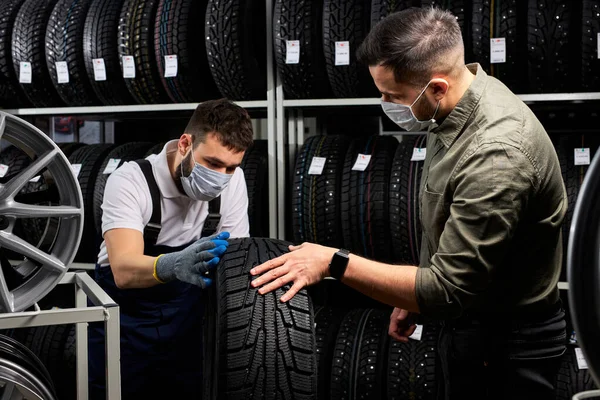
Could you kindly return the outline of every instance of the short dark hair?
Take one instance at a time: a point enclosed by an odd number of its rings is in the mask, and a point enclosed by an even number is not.
[[[244,151],[253,144],[253,131],[250,117],[246,110],[230,101],[226,99],[224,99],[206,101],[198,105],[191,118],[184,132],[193,136],[193,147],[196,148],[198,144],[203,143],[208,133],[213,133],[220,141],[226,147],[237,152]]]
[[[424,86],[431,78],[434,73],[441,73],[450,74],[458,67],[464,66],[464,45],[460,27],[455,16],[448,11],[433,7],[411,8],[391,14],[379,22],[370,32],[357,51],[357,57],[358,61],[369,66],[381,65],[392,69],[397,82],[412,84],[416,86]],[[454,51],[461,49],[459,59],[448,57]]]

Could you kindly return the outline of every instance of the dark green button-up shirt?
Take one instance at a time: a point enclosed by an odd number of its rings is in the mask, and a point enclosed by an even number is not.
[[[421,185],[420,197],[423,234],[420,267],[417,273],[416,294],[421,313],[434,318],[449,319],[459,317],[465,312],[528,312],[558,301],[557,285],[562,262],[561,225],[567,209],[567,199],[556,151],[544,128],[529,108],[498,80],[487,75],[478,64],[468,66],[477,77],[456,107],[439,126],[434,126],[428,134],[427,153]]]

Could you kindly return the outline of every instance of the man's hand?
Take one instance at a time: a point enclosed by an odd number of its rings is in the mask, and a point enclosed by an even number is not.
[[[281,302],[286,302],[293,298],[302,288],[317,283],[329,275],[329,265],[333,256],[337,250],[314,244],[309,243],[305,243],[299,246],[289,246],[290,252],[267,262],[251,270],[251,276],[263,275],[252,281],[252,287],[257,287],[264,286],[258,291],[262,295],[267,294],[292,282],[293,284],[289,291],[281,297]]]
[[[206,277],[205,274],[214,268],[219,262],[221,257],[225,252],[229,244],[226,239],[229,239],[229,233],[224,232],[217,235],[200,239],[181,251],[167,254],[160,256],[156,262],[156,272],[157,276],[161,281],[166,282],[176,279],[199,286],[204,289],[212,284],[212,279]]]
[[[409,337],[413,334],[416,328],[416,324],[413,323],[413,313],[403,309],[395,308],[392,313],[390,318],[389,335],[398,341],[405,343],[409,342]]]

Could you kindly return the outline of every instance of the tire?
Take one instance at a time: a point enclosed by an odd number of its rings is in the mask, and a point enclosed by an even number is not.
[[[529,81],[531,93],[567,92],[573,89],[573,85],[569,86],[569,82],[574,82],[571,74],[573,59],[571,55],[572,44],[569,37],[571,28],[571,20],[574,9],[573,2],[565,0],[550,1],[546,0],[529,0],[528,19],[528,39]]]
[[[562,360],[560,369],[557,375],[555,384],[556,400],[571,400],[574,395],[581,392],[591,390],[596,390],[597,388],[589,371],[584,369],[579,369],[576,358],[575,349],[579,346],[568,346]]]
[[[53,10],[46,32],[46,61],[53,84],[64,102],[70,106],[90,106],[99,104],[87,75],[83,52],[84,26],[86,17],[92,0],[59,0]],[[58,83],[56,62],[67,62],[69,74],[69,83],[65,84]]]
[[[71,143],[59,143],[58,145],[63,154],[68,158],[76,151],[81,148],[85,147],[87,145],[84,143],[73,142]]]
[[[299,243],[307,241],[338,248],[343,246],[343,239],[340,207],[342,178],[345,158],[350,142],[347,137],[338,135],[330,136],[315,136],[308,139],[297,157],[295,171],[292,199],[294,242]],[[313,157],[323,157],[327,159],[322,175],[309,175],[309,170]]]
[[[318,376],[317,387],[317,400],[328,400],[330,397],[330,386],[332,365],[335,345],[339,329],[346,312],[342,310],[326,307],[320,307],[315,311],[316,351]]]
[[[595,92],[600,90],[600,61],[598,57],[598,48],[597,43],[600,30],[600,1],[596,0],[583,0],[582,45],[582,75],[581,86],[583,91]]]
[[[422,3],[423,7],[438,7],[450,11],[455,16],[460,27],[464,43],[465,51],[465,60],[472,60],[473,58],[470,38],[472,37],[471,30],[471,21],[472,21],[470,0],[423,0]]]
[[[39,344],[37,355],[49,371],[59,399],[63,400],[74,400],[77,398],[76,391],[76,358],[75,335],[75,324],[68,324],[66,325],[55,325],[46,327],[46,329]]]
[[[18,83],[18,78],[15,73],[12,55],[12,34],[15,22],[18,12],[24,1],[25,0],[10,0],[0,3],[0,32],[4,32],[0,37],[0,105],[7,107],[20,107],[28,104],[24,93]]]
[[[372,0],[371,5],[371,29],[380,21],[389,15],[393,13],[397,12],[413,7],[421,7],[422,5],[421,0]]]
[[[391,240],[393,252],[393,262],[408,265],[419,265],[422,234],[420,218],[420,206],[419,195],[421,179],[423,168],[423,162],[411,161],[413,149],[426,147],[426,136],[406,137],[398,146],[393,161],[391,173],[391,180],[389,190],[389,204],[390,208],[389,215]]]
[[[78,176],[78,180],[82,193],[84,208],[84,225],[82,237],[78,251],[75,257],[76,262],[96,263],[99,250],[99,242],[96,231],[94,220],[94,209],[95,183],[102,164],[114,146],[107,144],[94,144],[78,149],[69,156],[69,161],[73,164],[81,164],[81,168]]]
[[[389,182],[392,161],[398,142],[395,138],[387,136],[373,136],[366,139],[357,139],[350,146],[346,155],[343,172],[341,195],[341,213],[342,231],[345,248],[356,254],[380,261],[389,261],[391,257],[391,238],[389,234]],[[359,154],[371,155],[371,161],[364,172],[352,170]]]
[[[323,0],[307,0],[300,2],[293,0],[283,0],[275,3],[274,19],[273,23],[275,54],[278,71],[282,81],[285,99],[302,99],[325,98],[331,97],[332,93],[326,72],[322,38],[323,30]],[[287,40],[298,40],[300,44],[300,59],[298,64],[286,64]]]
[[[241,168],[244,172],[249,201],[248,206],[248,214],[250,226],[250,237],[269,237],[269,205],[268,201],[269,191],[267,140],[255,140],[253,146],[247,150],[242,161]]]
[[[156,61],[163,86],[172,101],[176,103],[186,103],[199,102],[220,97],[219,93],[210,73],[206,52],[206,40],[198,40],[204,36],[204,26],[198,22],[205,17],[207,0],[160,0],[155,23],[155,47]],[[177,55],[178,61],[178,72],[176,77],[165,78],[165,56]]]
[[[385,373],[388,341],[387,326],[389,319],[389,314],[379,310],[368,310],[358,309],[348,313],[342,322],[336,342],[333,355],[330,389],[330,399],[335,400],[345,399],[350,400],[383,398],[385,383]]]
[[[264,0],[231,0],[227,1],[209,0],[206,11],[205,26],[206,47],[208,61],[215,83],[223,96],[234,101],[243,101],[264,99],[266,90],[266,24],[261,23],[265,18],[266,12]]]
[[[421,340],[411,340],[407,343],[390,340],[388,352],[387,387],[387,399],[408,399],[435,400],[437,395],[436,378],[436,363],[439,329],[434,325],[424,325]]]
[[[263,296],[250,286],[250,269],[288,251],[288,243],[266,239],[241,239],[230,241],[230,245],[219,266],[215,268],[214,285],[208,293],[204,346],[205,371],[213,371],[205,376],[205,388],[204,399],[242,399],[265,396],[286,399],[315,399],[317,372],[315,351],[314,320],[311,302],[305,290],[300,291],[293,299],[284,304],[279,299],[289,285]]]
[[[142,159],[153,143],[133,142],[118,146],[111,150],[102,163],[100,168],[98,169],[94,189],[94,202],[93,211],[95,228],[98,235],[102,234],[102,207],[105,186],[109,175],[103,173],[110,159],[120,159],[119,167],[126,162]]]
[[[362,97],[377,96],[378,92],[369,73],[367,66],[359,65],[356,59],[356,51],[369,32],[371,23],[370,14],[371,0],[324,0],[323,23],[323,46],[328,77],[334,94],[337,98]],[[350,65],[335,66],[336,54],[336,41],[348,41],[350,48]]]
[[[119,20],[124,0],[92,0],[85,22],[83,48],[85,64],[88,78],[97,97],[105,105],[118,105],[135,104],[134,100],[126,86],[121,69],[118,45],[118,32]],[[105,81],[96,81],[94,71],[93,60],[103,58],[107,75]]]
[[[133,56],[135,64],[135,78],[129,79],[124,79],[126,85],[133,98],[140,104],[147,104],[168,103],[169,99],[162,86],[154,50],[154,24],[157,12],[159,0],[124,0],[119,21],[118,37],[119,60],[122,66],[122,56]]]
[[[489,74],[497,78],[507,85],[512,91],[518,93],[526,91],[527,60],[527,51],[526,42],[521,38],[526,37],[527,27],[527,11],[525,3],[514,0],[496,0],[493,9],[489,0],[472,0],[472,27],[471,44],[474,61],[480,63],[483,69]],[[490,63],[490,38],[506,38],[506,63]]]
[[[20,73],[20,62],[31,62],[32,74],[32,84],[19,84],[29,101],[36,107],[43,107],[60,106],[64,104],[54,85],[45,61],[45,45],[46,29],[53,9],[58,0],[25,0],[17,15],[13,30],[12,49],[14,70],[17,78]]]
[[[163,149],[166,144],[166,142],[164,142],[156,144],[147,151],[144,158],[146,158],[151,155],[155,154],[159,154]]]
[[[10,146],[0,152],[0,164],[8,166],[5,177],[0,178],[0,183],[4,183],[9,182],[10,178],[26,167],[30,164],[31,160],[28,155],[18,148],[14,146]]]

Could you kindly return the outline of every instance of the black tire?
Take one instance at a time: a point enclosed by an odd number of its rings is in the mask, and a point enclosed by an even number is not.
[[[220,97],[218,90],[211,76],[206,54],[206,40],[200,40],[204,35],[204,28],[200,22],[205,16],[206,12],[207,0],[160,0],[155,23],[155,46],[156,62],[159,68],[162,85],[172,101],[176,103],[184,103],[199,102]],[[165,56],[177,55],[178,61],[178,72],[176,77],[165,78]]]
[[[129,79],[123,79],[130,93],[139,104],[168,103],[169,99],[162,86],[155,55],[154,46],[154,26],[159,0],[124,0],[119,21],[118,37],[119,60],[122,66],[122,56],[133,56],[135,64],[135,78]]]
[[[87,145],[84,143],[73,142],[69,143],[59,143],[58,145],[63,154],[68,158],[76,151],[81,148],[85,147]]]
[[[300,99],[323,98],[331,97],[332,93],[326,72],[323,50],[322,30],[323,16],[323,0],[307,0],[300,2],[296,0],[283,0],[275,3],[274,19],[273,23],[275,54],[278,70],[282,81],[285,98],[290,99]],[[300,59],[298,64],[286,64],[287,40],[298,40],[300,44]]]
[[[20,107],[28,104],[24,93],[18,83],[18,78],[15,73],[12,55],[12,34],[15,22],[18,12],[24,1],[25,0],[9,0],[0,3],[0,32],[4,32],[0,37],[0,105],[6,108],[13,107]]]
[[[371,29],[380,21],[389,15],[393,13],[397,12],[413,7],[421,7],[422,5],[421,0],[372,0],[371,5]]]
[[[340,98],[377,96],[378,92],[369,73],[367,66],[358,64],[356,57],[356,51],[369,32],[371,23],[370,14],[371,0],[324,0],[323,23],[323,46],[328,76],[334,96]],[[335,65],[337,41],[348,41],[350,48],[350,65],[339,66]]]
[[[142,159],[150,147],[152,147],[152,143],[133,142],[118,146],[111,150],[105,158],[97,172],[97,175],[94,187],[94,204],[93,208],[94,218],[94,222],[96,229],[96,233],[101,236],[102,232],[102,206],[104,194],[104,191],[109,174],[105,174],[103,173],[110,159],[120,159],[119,167],[126,162]]]
[[[528,43],[529,77],[530,93],[564,92],[573,89],[573,78],[571,74],[573,59],[571,50],[573,45],[570,39],[571,20],[574,9],[573,1],[563,0],[550,1],[546,0],[529,0],[528,19]]]
[[[582,90],[594,92],[600,91],[600,61],[598,57],[598,48],[597,43],[600,30],[600,1],[596,0],[583,0],[582,44],[582,77],[581,84]]]
[[[65,105],[53,84],[45,59],[45,45],[46,29],[53,9],[58,0],[26,0],[21,7],[17,16],[13,30],[12,49],[14,70],[18,78],[20,71],[20,62],[31,62],[32,76],[32,84],[19,84],[29,101],[36,107],[47,107]]]
[[[305,290],[300,291],[290,302],[282,303],[279,299],[290,285],[263,296],[250,286],[251,278],[249,272],[253,267],[288,251],[288,243],[266,239],[242,239],[231,241],[227,252],[215,272],[214,287],[210,290],[206,314],[204,348],[205,371],[211,371],[211,374],[205,374],[204,399],[244,399],[254,397],[259,398],[265,396],[286,399],[315,399],[317,376],[314,329],[314,318],[311,302]]]
[[[579,346],[567,346],[567,350],[563,356],[560,369],[557,375],[555,384],[556,400],[571,400],[574,395],[581,392],[591,390],[596,390],[597,388],[589,371],[585,369],[579,369],[576,358],[575,349]]]
[[[346,311],[327,307],[321,307],[315,310],[316,351],[318,375],[317,388],[317,400],[328,400],[330,397],[330,386],[332,365],[335,345],[338,332]]]
[[[357,254],[380,261],[389,261],[391,257],[391,238],[389,234],[389,183],[392,161],[398,142],[394,137],[384,136],[373,136],[366,139],[357,139],[350,146],[346,155],[343,172],[341,195],[341,216],[344,247]],[[351,171],[359,154],[371,155],[371,161],[364,172]]]
[[[524,2],[515,0],[496,0],[492,8],[489,0],[472,0],[472,33],[471,37],[472,43],[473,61],[478,62],[487,73],[497,78],[507,85],[513,92],[520,93],[526,91],[527,61],[527,52],[526,41],[521,39],[526,36],[527,28],[527,10]],[[490,38],[506,38],[506,62],[491,64],[490,59]]]
[[[307,241],[338,248],[344,245],[343,239],[340,207],[342,178],[346,153],[351,142],[346,136],[336,135],[331,136],[315,136],[308,139],[299,153],[296,162],[292,199],[293,220],[292,224],[295,243],[301,243]],[[328,159],[321,175],[309,175],[309,170],[313,157],[324,157]]]
[[[255,140],[253,146],[248,149],[245,154],[241,164],[241,168],[244,173],[247,189],[249,203],[248,204],[248,213],[251,237],[269,237],[269,206],[268,153],[266,140]]]
[[[76,358],[75,335],[75,324],[69,324],[67,325],[55,325],[46,327],[45,331],[38,346],[38,356],[42,362],[48,369],[52,378],[59,399],[63,400],[74,400],[77,398],[76,391]]]
[[[424,325],[421,340],[411,340],[407,343],[398,342],[394,340],[390,340],[388,352],[387,387],[387,399],[408,399],[435,400],[437,395],[436,378],[436,362],[439,331],[435,325]]]
[[[95,94],[104,105],[117,105],[134,104],[135,102],[128,90],[121,71],[118,44],[118,32],[119,20],[124,0],[92,0],[85,22],[84,31],[83,51],[87,75]],[[94,71],[93,60],[103,58],[106,71],[106,81],[96,81]]]
[[[0,163],[9,167],[4,178],[0,178],[0,183],[6,183],[12,177],[30,164],[31,160],[28,155],[18,148],[14,146],[9,146],[0,152]]]
[[[473,58],[470,38],[471,38],[471,21],[472,21],[470,0],[423,0],[422,3],[423,7],[438,7],[450,11],[456,17],[457,21],[460,26],[464,42],[465,52],[465,59],[468,63]]]
[[[414,148],[426,148],[426,135],[414,137],[406,137],[398,146],[393,161],[389,191],[389,197],[390,213],[389,217],[393,256],[393,262],[410,265],[419,265],[422,234],[420,218],[420,209],[419,194],[423,165],[423,161],[411,161]]]
[[[54,8],[47,27],[46,36],[46,61],[53,84],[64,102],[71,106],[89,106],[99,104],[87,74],[83,52],[84,26],[86,17],[92,0],[59,0]],[[69,74],[69,83],[65,84],[58,83],[56,62],[67,62]]]
[[[74,260],[78,262],[96,263],[99,250],[99,245],[94,220],[94,204],[95,184],[101,166],[104,161],[114,146],[109,144],[96,144],[84,147],[77,150],[69,156],[69,162],[73,164],[81,164],[81,169],[78,176],[78,180],[82,193],[84,208],[84,226],[80,245],[77,253]]]
[[[208,61],[215,83],[223,96],[235,101],[260,100],[265,99],[266,87],[266,23],[263,23],[266,13],[264,0],[231,0],[227,1],[209,0],[206,11],[205,26],[206,48]]]
[[[144,158],[146,158],[151,155],[155,154],[159,154],[163,149],[166,144],[165,142],[161,142],[163,143],[158,143],[156,144],[147,151]]]
[[[341,323],[334,350],[330,388],[330,399],[335,400],[382,399],[385,388],[385,370],[387,366],[387,348],[388,344],[387,325],[389,314],[379,310],[366,310],[360,309],[349,312]]]

